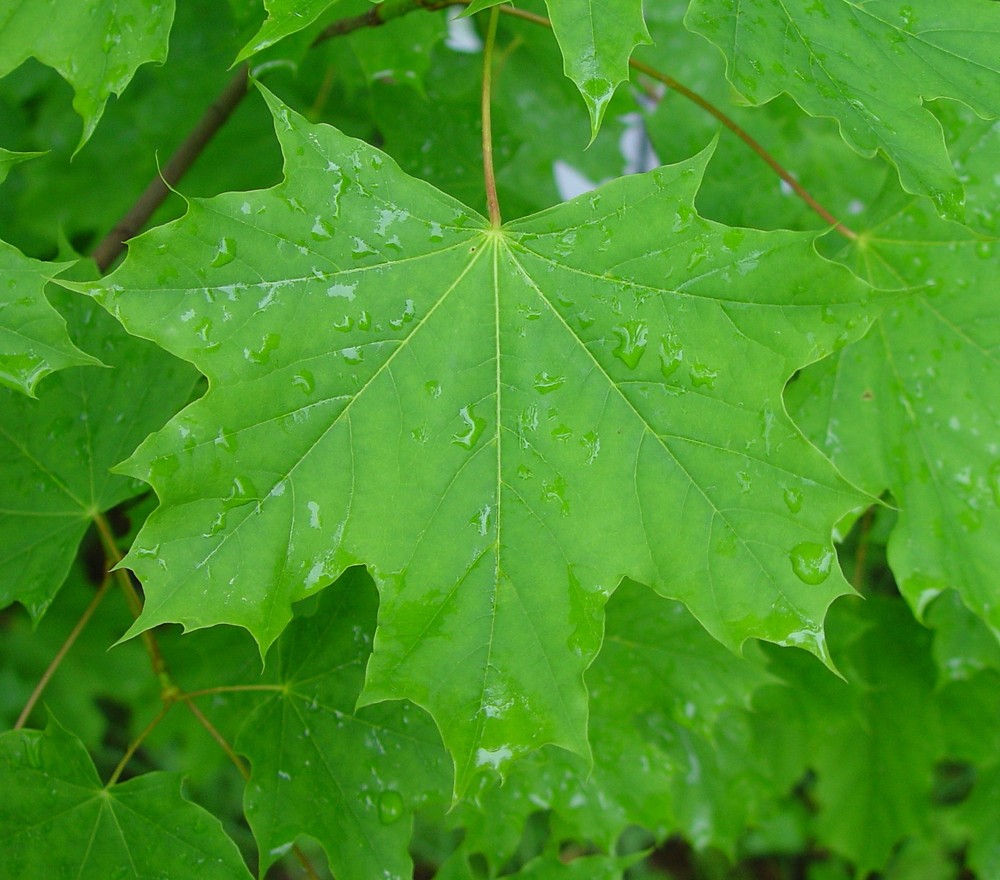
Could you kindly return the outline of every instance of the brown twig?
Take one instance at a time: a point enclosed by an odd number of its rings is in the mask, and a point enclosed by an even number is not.
[[[229,82],[160,171],[150,182],[138,200],[99,244],[92,255],[102,274],[106,272],[124,250],[126,241],[140,232],[149,219],[229,117],[247,92],[249,66],[245,64],[240,66]]]

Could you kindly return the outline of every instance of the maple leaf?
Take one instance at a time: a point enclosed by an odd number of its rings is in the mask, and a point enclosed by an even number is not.
[[[122,469],[153,484],[162,503],[137,538],[126,562],[143,581],[147,604],[132,633],[168,620],[192,628],[227,622],[248,627],[264,650],[286,626],[292,603],[326,586],[350,565],[367,564],[380,590],[379,625],[360,703],[407,698],[430,711],[456,764],[456,792],[484,767],[501,770],[516,756],[550,741],[585,755],[587,699],[581,676],[601,645],[603,603],[625,575],[686,603],[711,633],[732,648],[755,636],[825,653],[822,619],[832,599],[850,590],[835,561],[830,528],[844,512],[869,501],[850,487],[786,417],[780,393],[793,371],[862,333],[874,310],[867,285],[815,253],[812,235],[729,229],[699,218],[692,205],[708,155],[615,182],[594,193],[496,230],[463,204],[404,174],[381,152],[323,125],[310,125],[265,91],[286,160],[286,181],[273,189],[192,202],[185,218],[137,239],[124,266],[99,284],[75,286],[99,298],[129,329],[197,365],[209,379],[209,392],[142,445]]]
[[[0,384],[34,398],[36,386],[41,379],[58,370],[73,366],[100,364],[97,359],[76,347],[67,333],[65,321],[47,300],[44,291],[51,276],[67,268],[71,263],[46,263],[26,257],[10,245],[0,240],[0,277],[4,278],[0,297]]]
[[[684,22],[711,41],[727,55],[730,82],[755,105],[764,103],[787,91],[808,114],[837,118],[846,143],[867,157],[882,149],[897,166],[905,190],[930,196],[942,214],[957,218],[962,212],[963,188],[948,156],[940,125],[921,102],[948,96],[962,102],[986,119],[1000,117],[1000,67],[996,50],[1000,35],[1000,8],[994,3],[941,3],[936,0],[913,0],[901,4],[887,0],[815,2],[811,0],[693,0]]]
[[[636,46],[650,43],[651,39],[643,15],[641,0],[624,0],[615,4],[592,3],[587,0],[545,0],[551,26],[563,58],[565,75],[574,82],[585,102],[590,118],[592,139],[596,137],[606,109],[618,85],[629,80],[629,59]],[[462,14],[469,15],[500,4],[504,0],[473,0]]]
[[[221,880],[249,880],[250,876],[235,845],[214,816],[181,796],[179,775],[152,772],[117,785],[103,787],[84,744],[50,717],[46,731],[20,730],[0,734],[0,782],[6,795],[0,804],[0,825],[3,829],[4,872],[7,876],[30,877],[54,876],[107,877],[119,875],[124,865],[136,876],[195,876]]]
[[[850,251],[857,269],[877,285],[913,290],[904,300],[888,309],[867,337],[805,371],[788,390],[789,404],[799,422],[851,480],[875,495],[888,489],[901,514],[888,543],[888,558],[899,587],[919,616],[944,589],[955,588],[967,606],[998,633],[1000,629],[1000,608],[996,601],[995,573],[1000,565],[1000,458],[1000,317],[995,290],[997,239],[938,218],[923,199],[897,199],[876,206],[884,218],[864,233],[860,246]]]
[[[115,369],[67,369],[48,379],[41,400],[32,400],[7,389],[0,389],[0,478],[5,490],[0,507],[0,608],[18,600],[36,621],[43,615],[62,585],[83,539],[95,516],[145,491],[144,484],[109,472],[150,431],[157,428],[189,399],[197,375],[191,368],[156,347],[129,336],[95,304],[79,296],[57,291],[63,311],[70,319],[73,333],[84,346],[99,353],[105,364]],[[67,334],[63,317],[45,301],[51,323]],[[0,304],[0,316],[17,309],[18,299],[4,309]],[[89,358],[82,363],[101,363]]]
[[[55,69],[75,90],[73,105],[85,123],[77,149],[88,141],[101,118],[106,102],[112,94],[121,95],[140,66],[150,61],[163,63],[167,55],[167,44],[175,8],[174,0],[104,0],[83,4],[67,0],[57,0],[48,4],[20,3],[5,4],[0,11],[0,78],[18,67],[30,56]]]
[[[320,597],[313,614],[294,620],[276,645],[277,661],[274,675],[281,684],[280,692],[257,707],[242,726],[236,746],[251,759],[253,769],[246,795],[246,812],[259,847],[262,872],[290,848],[299,834],[308,835],[323,844],[335,877],[411,878],[414,869],[408,850],[412,829],[411,811],[430,802],[443,807],[448,799],[446,755],[429,717],[405,701],[354,711],[375,626],[377,598],[373,582],[363,569],[353,568]],[[366,754],[370,760],[358,761],[356,756]]]

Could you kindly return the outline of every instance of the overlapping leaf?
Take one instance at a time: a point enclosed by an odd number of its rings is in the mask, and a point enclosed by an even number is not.
[[[5,795],[0,801],[0,845],[3,855],[0,871],[5,877],[72,877],[90,880],[120,876],[152,877],[157,876],[209,878],[213,880],[249,880],[250,876],[233,842],[225,834],[218,819],[181,796],[178,776],[164,773],[148,774],[111,787],[102,786],[89,755],[78,739],[51,719],[46,731],[22,730],[0,734],[0,785]]]
[[[253,712],[243,727],[237,745],[254,766],[246,797],[247,816],[260,848],[262,869],[267,867],[291,847],[299,835],[309,835],[324,845],[334,876],[342,878],[409,878],[413,868],[408,851],[414,809],[429,802],[448,803],[450,769],[434,725],[424,713],[403,702],[354,711],[361,688],[375,624],[377,597],[370,577],[361,569],[353,569],[323,595],[313,615],[295,621],[280,639],[275,677],[283,689]]]
[[[851,479],[875,494],[889,490],[901,513],[888,545],[889,561],[900,588],[918,614],[944,589],[955,588],[967,606],[996,631],[1000,631],[997,573],[1000,568],[1000,384],[1000,303],[996,294],[997,240],[972,233],[968,228],[939,219],[923,200],[904,199],[883,221],[865,233],[863,245],[852,252],[858,269],[877,284],[913,287],[915,294],[885,313],[868,337],[806,371],[789,389],[789,403],[797,419]]]
[[[962,187],[949,159],[940,126],[920,102],[946,96],[965,103],[982,117],[1000,117],[1000,64],[996,48],[1000,39],[1000,6],[990,2],[942,3],[937,0],[871,0],[861,3],[845,0],[817,3],[806,0],[693,0],[685,23],[720,47],[729,61],[729,80],[753,103],[763,103],[786,91],[810,114],[837,118],[846,142],[866,156],[882,149],[898,166],[902,184],[908,191],[929,195],[943,215],[958,216],[962,205]]]
[[[0,483],[5,487],[0,505],[0,608],[18,600],[36,620],[43,614],[64,580],[84,535],[96,515],[145,490],[142,483],[109,473],[152,430],[162,425],[189,397],[196,377],[190,367],[151,345],[125,335],[92,301],[60,292],[78,340],[114,369],[67,370],[49,379],[41,400],[35,401],[7,389],[0,389]],[[46,303],[55,323],[65,332],[61,317]]]
[[[553,29],[563,55],[565,73],[578,87],[590,113],[592,134],[596,134],[608,103],[618,85],[629,78],[628,62],[634,47],[650,40],[643,17],[641,0],[628,0],[614,4],[591,2],[587,0],[545,0]]]
[[[69,337],[64,319],[47,300],[44,290],[51,276],[67,268],[70,263],[46,263],[26,257],[10,245],[0,240],[0,385],[15,389],[23,394],[34,397],[37,383],[52,372],[69,367],[100,363],[95,358],[77,348]]]
[[[743,759],[753,748],[743,713],[756,689],[770,679],[759,668],[736,656],[714,641],[680,603],[664,602],[642,586],[625,583],[608,603],[607,636],[599,656],[585,676],[590,694],[590,738],[594,754],[593,766],[560,750],[545,749],[515,765],[502,786],[491,782],[454,810],[451,820],[464,829],[461,857],[479,854],[497,869],[511,859],[529,815],[540,810],[552,811],[548,824],[554,839],[586,840],[608,852],[615,851],[620,835],[631,825],[646,828],[660,841],[680,832],[701,849],[709,845],[733,850],[755,801],[766,797],[764,782]]]
[[[651,42],[644,18],[641,0],[621,0],[615,3],[595,3],[588,0],[546,0],[550,21],[563,58],[565,75],[575,83],[586,104],[590,116],[592,137],[596,135],[607,107],[618,85],[629,79],[629,59],[636,46]],[[468,6],[469,13],[499,5],[502,0],[478,0]]]
[[[380,589],[379,627],[362,702],[408,698],[431,711],[455,760],[459,791],[481,767],[501,769],[517,755],[551,741],[586,755],[586,696],[581,675],[601,644],[603,602],[625,574],[685,602],[715,636],[733,647],[752,635],[825,652],[821,621],[832,598],[850,590],[834,562],[829,530],[844,511],[864,502],[804,439],[783,413],[781,387],[795,369],[858,334],[866,324],[868,289],[844,269],[817,257],[810,236],[727,229],[698,218],[691,205],[706,157],[616,182],[596,193],[495,231],[462,204],[403,173],[378,150],[301,119],[271,97],[288,177],[277,189],[193,202],[186,218],[138,240],[123,267],[99,285],[86,286],[131,329],[194,363],[210,378],[210,392],[141,446],[126,468],[154,485],[162,503],[136,541],[127,561],[144,582],[147,602],[138,628],[176,620],[189,628],[227,622],[244,625],[266,648],[288,623],[291,602],[316,592],[354,563],[368,564]]]
[[[903,838],[920,831],[931,812],[930,797],[933,765],[945,754],[940,708],[934,695],[935,671],[930,655],[929,634],[913,621],[903,604],[872,596],[866,602],[835,609],[838,632],[830,640],[836,661],[852,684],[840,683],[813,662],[795,662],[795,657],[778,656],[773,670],[792,686],[763,690],[755,703],[759,721],[758,760],[809,767],[816,773],[817,827],[825,843],[850,858],[862,873],[883,868],[894,845]]]
[[[174,12],[174,0],[98,0],[84,4],[69,0],[49,0],[38,2],[15,1],[0,8],[0,76],[4,76],[31,56],[56,69],[75,91],[74,107],[84,121],[79,147],[86,143],[96,127],[109,97],[123,93],[139,66],[148,62],[161,62],[166,58],[168,38]]]

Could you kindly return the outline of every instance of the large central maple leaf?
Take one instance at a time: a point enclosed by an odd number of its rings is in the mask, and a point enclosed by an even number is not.
[[[97,287],[87,286],[133,332],[196,364],[209,380],[209,391],[143,444],[123,469],[152,483],[161,501],[126,559],[145,585],[146,605],[136,630],[172,620],[190,628],[229,622],[247,627],[265,650],[290,620],[290,603],[317,592],[351,565],[367,564],[380,590],[378,629],[361,701],[407,698],[430,710],[456,763],[458,791],[481,766],[501,769],[515,756],[549,741],[586,754],[587,697],[582,675],[601,645],[604,602],[625,575],[685,602],[715,636],[733,648],[754,636],[826,653],[821,624],[830,601],[851,590],[835,564],[830,532],[838,517],[865,501],[804,438],[785,414],[781,390],[794,371],[860,334],[869,319],[868,286],[815,253],[810,235],[730,229],[699,218],[692,205],[708,155],[615,182],[601,190],[499,229],[452,198],[404,173],[384,154],[325,125],[311,125],[266,93],[286,160],[286,181],[273,189],[194,201],[185,217],[136,241],[124,266]]]

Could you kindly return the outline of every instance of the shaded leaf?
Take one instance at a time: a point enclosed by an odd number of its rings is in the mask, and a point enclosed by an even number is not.
[[[216,818],[180,795],[180,779],[174,774],[152,773],[109,787],[102,786],[89,756],[79,740],[51,719],[45,731],[21,730],[0,734],[0,787],[5,792],[0,804],[0,841],[4,852],[3,872],[10,877],[48,877],[71,876],[85,880],[99,880],[120,875],[127,865],[130,876],[147,877],[251,878],[238,852]]]
[[[862,602],[839,603],[829,615],[831,653],[852,685],[837,681],[816,663],[800,661],[788,652],[769,652],[773,658],[772,671],[790,684],[788,688],[765,689],[754,703],[762,718],[756,751],[759,760],[788,761],[790,753],[799,766],[812,768],[817,774],[814,796],[818,804],[816,831],[825,844],[850,858],[861,873],[884,868],[893,847],[900,839],[921,833],[931,812],[930,796],[934,763],[945,754],[941,710],[935,695],[935,671],[930,652],[930,634],[914,621],[903,603],[873,596]]]
[[[455,808],[450,820],[464,831],[464,853],[480,853],[498,869],[512,856],[528,816],[540,810],[549,811],[553,839],[585,840],[612,853],[622,833],[631,825],[646,828],[660,841],[680,832],[701,849],[711,845],[732,851],[757,800],[773,794],[745,759],[753,747],[744,714],[755,690],[772,678],[715,642],[680,603],[664,601],[642,586],[625,582],[608,603],[605,643],[585,678],[591,696],[589,733],[594,765],[561,750],[547,748],[515,765],[502,785],[484,780],[474,797]]]
[[[43,290],[51,277],[67,268],[71,263],[46,263],[26,257],[10,245],[0,240],[0,364],[0,384],[34,398],[37,383],[47,375],[67,367],[100,364],[97,359],[76,347],[69,337],[64,319],[51,305]]]
[[[110,473],[109,469],[126,457],[151,430],[159,426],[189,398],[196,376],[190,368],[147,343],[129,337],[88,299],[60,293],[76,338],[114,369],[69,370],[49,379],[42,400],[34,401],[0,388],[0,480],[5,488],[0,507],[0,608],[18,600],[36,620],[42,615],[63,582],[84,535],[96,516],[145,490],[144,484]]]
[[[1000,117],[1000,66],[995,46],[1000,42],[1000,5],[986,2],[942,3],[937,0],[913,0],[901,4],[891,0],[813,2],[806,0],[693,0],[685,21],[688,26],[716,44],[728,58],[730,82],[750,101],[760,105],[786,91],[810,114],[837,118],[846,143],[867,157],[882,149],[897,166],[905,190],[930,196],[941,214],[954,217],[962,214],[963,188],[949,160],[940,125],[920,103],[944,96],[963,102],[982,117]]]
[[[458,792],[480,768],[502,769],[513,758],[549,741],[586,755],[586,696],[581,675],[600,645],[604,601],[625,574],[685,602],[713,635],[734,648],[749,636],[796,644],[825,656],[822,621],[831,599],[850,590],[834,561],[830,528],[845,511],[865,502],[807,442],[785,416],[781,388],[792,371],[862,332],[871,312],[866,285],[814,253],[812,236],[727,229],[700,219],[691,206],[707,156],[615,182],[599,192],[495,231],[462,204],[399,171],[383,153],[324,126],[311,126],[271,97],[288,178],[276,189],[193,202],[185,219],[136,240],[123,267],[99,285],[85,285],[134,332],[193,362],[209,377],[210,391],[140,448],[125,468],[154,485],[162,503],[138,537],[127,561],[144,582],[147,602],[136,630],[172,620],[191,628],[226,622],[246,626],[266,649],[290,619],[290,604],[328,584],[350,565],[367,563],[380,589],[379,628],[361,702],[406,698],[430,710],[455,761]]]
[[[0,11],[0,78],[32,57],[53,68],[74,88],[73,106],[84,122],[78,149],[87,142],[100,120],[109,96],[123,93],[139,66],[148,62],[162,62],[167,56],[167,43],[174,12],[174,0],[98,0],[85,4],[67,0],[49,0],[41,3],[7,3]]]
[[[413,810],[430,802],[447,803],[450,790],[450,767],[434,726],[426,715],[407,703],[394,703],[355,711],[375,624],[377,597],[371,578],[361,568],[352,569],[322,595],[311,616],[296,619],[279,640],[273,678],[283,689],[252,712],[242,729],[236,746],[252,761],[253,773],[246,792],[246,812],[258,843],[264,870],[291,847],[298,835],[308,835],[322,843],[336,878],[411,878],[413,868],[408,851]]]

